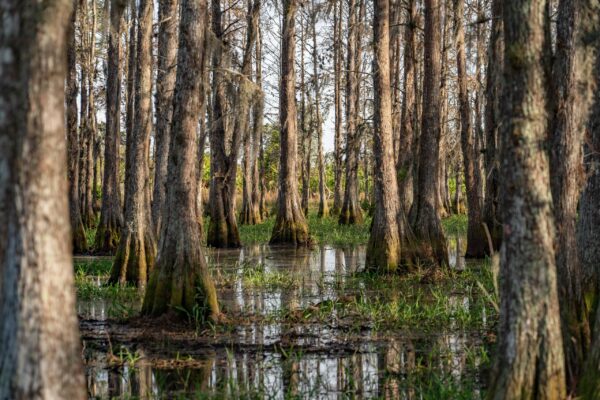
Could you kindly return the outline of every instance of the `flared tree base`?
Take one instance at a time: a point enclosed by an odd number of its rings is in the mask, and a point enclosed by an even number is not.
[[[238,248],[242,246],[236,221],[228,221],[225,219],[219,219],[210,218],[207,236],[207,245],[216,248]]]
[[[82,254],[86,253],[89,249],[85,232],[83,225],[80,221],[72,228],[73,250],[73,254]]]
[[[243,206],[239,218],[240,224],[245,225],[254,225],[262,223],[259,210],[255,207],[251,206]]]
[[[101,221],[97,229],[95,238],[94,249],[95,253],[100,254],[114,254],[117,249],[119,245],[119,241],[120,237],[119,233],[120,231],[119,227],[113,223],[105,224]]]
[[[214,321],[219,321],[220,313],[215,287],[209,274],[207,266],[198,244],[188,246],[182,242],[180,246],[174,246],[175,251],[159,255],[154,271],[151,276],[144,299],[142,310],[142,314],[156,317],[171,311],[184,311],[195,317],[210,318]]]
[[[309,233],[308,226],[304,217],[293,220],[287,220],[277,217],[270,241],[270,244],[288,244],[304,246],[305,245],[309,245],[311,241]]]
[[[466,258],[477,259],[484,258],[490,255],[490,251],[488,243],[486,234],[482,224],[477,222],[471,223],[471,219],[469,222],[467,236],[467,248],[465,256]]]
[[[447,243],[440,220],[433,208],[426,206],[417,211],[416,218],[412,228],[414,236],[414,243],[412,249],[408,249],[413,255],[414,261],[423,265],[445,267],[449,266]]]
[[[350,206],[343,206],[340,212],[338,222],[341,225],[361,225],[364,221],[362,211],[358,205]]]
[[[149,231],[144,233],[136,232],[124,231],[120,240],[111,271],[109,283],[114,284],[133,284],[139,287],[145,287],[147,282],[148,274],[153,270],[156,253],[156,244],[153,234]]]

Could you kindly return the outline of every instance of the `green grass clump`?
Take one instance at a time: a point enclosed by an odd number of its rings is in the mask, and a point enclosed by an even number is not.
[[[467,235],[467,226],[468,220],[466,215],[462,214],[455,214],[441,221],[445,232],[448,235]]]
[[[242,266],[242,277],[243,281],[246,285],[258,288],[274,289],[279,288],[286,289],[297,285],[298,283],[296,279],[291,274],[278,271],[266,271],[264,264],[252,264],[244,263]]]
[[[85,275],[102,276],[108,276],[112,267],[113,259],[108,257],[106,258],[97,258],[86,260],[75,260],[74,263],[75,273],[81,273]]]

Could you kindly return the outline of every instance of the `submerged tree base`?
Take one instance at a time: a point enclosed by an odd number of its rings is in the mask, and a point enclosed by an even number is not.
[[[224,219],[218,221],[212,218],[210,218],[207,236],[207,245],[212,247],[221,248],[237,248],[241,247],[241,243],[237,223],[228,221]]]
[[[153,270],[156,253],[156,245],[154,237],[148,230],[145,234],[138,232],[124,232],[119,244],[112,267],[109,283],[114,284],[133,284],[143,288],[146,284],[148,274]]]

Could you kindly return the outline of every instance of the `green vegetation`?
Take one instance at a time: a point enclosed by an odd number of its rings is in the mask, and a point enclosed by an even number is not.
[[[446,234],[454,236],[460,235],[461,236],[466,236],[467,230],[467,222],[468,224],[467,216],[463,214],[455,214],[441,221]]]

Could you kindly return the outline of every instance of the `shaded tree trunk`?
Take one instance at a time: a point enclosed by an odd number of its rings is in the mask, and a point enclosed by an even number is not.
[[[346,95],[346,170],[344,199],[339,218],[339,224],[359,224],[363,222],[363,218],[359,200],[358,168],[359,162],[360,140],[357,123],[358,119],[358,112],[360,56],[360,39],[359,30],[361,5],[357,4],[355,0],[349,0],[349,18],[347,50]],[[366,0],[359,0],[360,4]]]
[[[172,124],[170,132],[173,139],[169,147],[168,182],[166,206],[164,210],[159,251],[156,261],[156,268],[152,274],[145,297],[142,312],[147,315],[157,316],[181,307],[192,314],[195,305],[199,304],[207,316],[217,319],[220,313],[215,286],[210,275],[203,250],[196,209],[197,178],[195,165],[196,161],[196,130],[200,109],[200,94],[203,74],[202,57],[204,50],[204,36],[207,19],[207,6],[205,0],[182,0],[177,73]]]
[[[457,77],[461,134],[461,142],[466,190],[468,214],[467,241],[466,257],[479,258],[486,256],[487,241],[482,223],[481,206],[479,195],[481,183],[479,171],[478,158],[473,128],[471,122],[471,114],[467,84],[467,71],[463,24],[464,12],[464,0],[454,0],[454,20],[457,66]]]
[[[588,39],[590,34],[597,34],[595,23],[598,17],[590,16],[583,7],[587,0],[560,0],[558,8],[557,39],[551,87],[553,105],[550,132],[550,163],[551,183],[556,231],[555,251],[559,286],[559,298],[560,304],[568,390],[574,390],[581,371],[581,366],[589,347],[590,335],[587,307],[585,303],[580,262],[578,257],[576,233],[577,208],[583,182],[583,135],[591,101],[594,62],[593,58],[595,42]]]
[[[122,211],[120,201],[119,166],[120,126],[121,86],[121,38],[123,15],[126,5],[125,0],[112,0],[110,15],[110,28],[108,48],[108,71],[106,97],[106,126],[104,164],[104,175],[102,191],[102,204],[99,224],[97,228],[95,242],[95,251],[102,253],[114,253],[119,241],[119,235],[123,222]]]
[[[263,193],[261,182],[262,146],[263,118],[264,108],[264,93],[262,90],[262,44],[260,26],[257,26],[257,33],[255,51],[255,83],[256,87],[259,92],[253,106],[253,154],[252,177],[252,206],[254,210],[252,212],[255,216],[255,223],[260,223],[265,216],[264,211],[264,207],[262,203]]]
[[[130,0],[130,22],[128,52],[128,68],[126,91],[127,98],[126,101],[126,139],[125,174],[124,185],[126,189],[129,186],[129,180],[130,174],[126,173],[131,169],[133,150],[133,133],[135,109],[135,95],[137,43],[136,39],[137,35],[137,9],[136,0]],[[124,209],[128,201],[128,193],[125,189],[124,194]]]
[[[321,218],[328,216],[329,212],[325,191],[326,182],[325,181],[325,167],[323,151],[323,123],[320,108],[320,92],[321,88],[318,68],[319,64],[317,42],[317,9],[313,0],[312,1],[312,60],[313,68],[314,90],[315,111],[314,122],[316,126],[317,138],[317,153],[319,180],[319,198],[318,217]]]
[[[334,199],[333,208],[331,211],[333,215],[337,215],[341,212],[343,191],[342,183],[343,165],[343,148],[342,125],[342,103],[341,99],[342,81],[342,61],[343,57],[342,50],[342,24],[343,6],[344,2],[341,0],[334,1],[334,102],[334,186]]]
[[[393,272],[399,267],[401,259],[401,234],[398,224],[398,217],[401,210],[399,206],[397,179],[395,171],[392,125],[392,103],[390,83],[389,24],[390,0],[374,0],[374,15],[373,19],[374,45],[373,77],[374,81],[374,127],[373,148],[375,161],[374,176],[375,203],[373,219],[367,250],[366,267],[384,272]]]
[[[415,72],[415,56],[416,16],[416,0],[409,0],[407,10],[407,18],[404,33],[405,37],[403,66],[404,68],[403,90],[400,129],[398,168],[398,181],[400,201],[401,207],[407,212],[411,208],[413,200],[413,174],[414,164],[413,145],[415,133],[416,117],[416,103],[417,81]]]
[[[178,0],[160,0],[158,14],[159,25],[158,34],[158,46],[155,113],[156,117],[155,136],[155,157],[154,182],[152,202],[152,219],[155,231],[158,235],[161,230],[162,209],[165,202],[167,169],[170,139],[170,131],[173,108],[173,95],[175,87],[176,74],[177,40]]]
[[[73,11],[68,31],[67,56],[67,65],[68,69],[67,76],[66,99],[67,111],[67,142],[68,164],[69,198],[69,212],[71,228],[73,240],[73,253],[78,254],[87,251],[88,245],[82,219],[79,200],[79,150],[78,119],[77,98],[78,94],[75,26],[77,18],[77,0],[73,0]]]
[[[25,2],[17,0],[7,0],[0,3],[2,26],[0,34],[0,117],[0,313],[0,399],[64,399],[82,400],[87,398],[81,355],[81,348],[76,315],[68,197],[65,110],[64,92],[67,75],[66,40],[73,0],[59,0],[52,2]]]
[[[580,201],[579,216],[577,226],[577,239],[579,258],[582,268],[583,282],[588,284],[582,289],[593,299],[594,314],[590,316],[594,321],[592,344],[586,360],[579,388],[580,398],[591,399],[600,399],[600,385],[598,378],[600,371],[600,307],[598,307],[598,265],[600,265],[600,207],[600,91],[596,90],[594,94],[594,100],[588,124],[588,135],[586,142],[585,154],[587,178]],[[600,83],[600,54],[597,54],[595,71],[594,75],[596,84]],[[600,45],[596,39],[596,47],[600,52]],[[596,5],[596,16],[599,11]]]
[[[277,204],[277,215],[270,242],[271,244],[286,243],[300,245],[307,245],[310,241],[307,222],[301,208],[298,187],[296,170],[297,162],[297,125],[295,95],[295,71],[294,67],[295,53],[295,17],[297,9],[297,0],[283,0],[283,20],[281,40],[281,64],[279,118],[281,132],[280,141],[279,190]]]
[[[148,156],[150,137],[152,127],[151,108],[152,82],[152,26],[153,0],[140,0],[138,5],[137,52],[135,91],[134,129],[131,135],[129,168],[126,172],[128,176],[126,189],[125,219],[111,273],[110,283],[131,283],[141,286],[146,286],[147,278],[153,267],[156,254],[156,243],[150,213]]]
[[[489,230],[495,250],[499,249],[502,238],[501,217],[499,210],[499,195],[498,191],[499,181],[499,159],[500,147],[498,141],[498,131],[500,123],[501,67],[504,62],[504,50],[502,46],[503,28],[502,10],[503,6],[503,0],[492,0],[492,22],[489,42],[486,87],[485,130],[485,149],[484,154],[485,174],[485,193],[483,211],[483,220]]]
[[[554,247],[554,226],[550,188],[548,155],[541,145],[547,135],[545,56],[544,52],[546,0],[532,0],[524,7],[521,0],[503,1],[506,56],[504,78],[505,79],[501,130],[502,148],[502,179],[504,235],[500,264],[501,300],[497,353],[489,393],[490,399],[566,399],[564,363],[560,323]]]
[[[238,155],[242,133],[237,125],[227,127],[227,95],[228,83],[224,76],[225,72],[223,68],[229,51],[223,32],[221,2],[220,0],[212,0],[212,22],[213,32],[219,41],[218,47],[213,53],[213,113],[212,128],[210,134],[211,168],[211,179],[209,199],[210,209],[210,219],[207,237],[207,244],[218,248],[237,247],[241,245],[235,212],[235,198]],[[248,117],[237,110],[235,114],[244,119]],[[235,99],[243,101],[248,99]]]
[[[253,183],[254,167],[256,162],[255,157],[256,153],[254,149],[256,138],[255,129],[261,129],[255,125],[251,131],[249,128],[248,120],[250,109],[250,99],[243,99],[240,104],[239,114],[244,113],[245,115],[240,115],[238,122],[240,133],[244,138],[243,181],[243,192],[242,209],[240,215],[240,223],[254,225],[260,221],[259,211],[255,204],[252,191],[254,187]],[[249,1],[248,8],[247,23],[246,46],[243,59],[242,67],[242,71],[244,82],[241,86],[250,91],[252,68],[252,56],[254,47],[256,42],[260,11],[260,0],[255,0],[254,5]],[[255,109],[254,117],[257,117]]]
[[[439,161],[440,127],[440,90],[441,74],[440,57],[441,53],[440,26],[440,5],[438,0],[425,0],[425,33],[424,56],[423,99],[422,126],[419,147],[418,189],[414,204],[414,216],[413,230],[415,237],[415,257],[424,263],[443,266],[448,264],[447,246],[440,219],[437,209]]]

